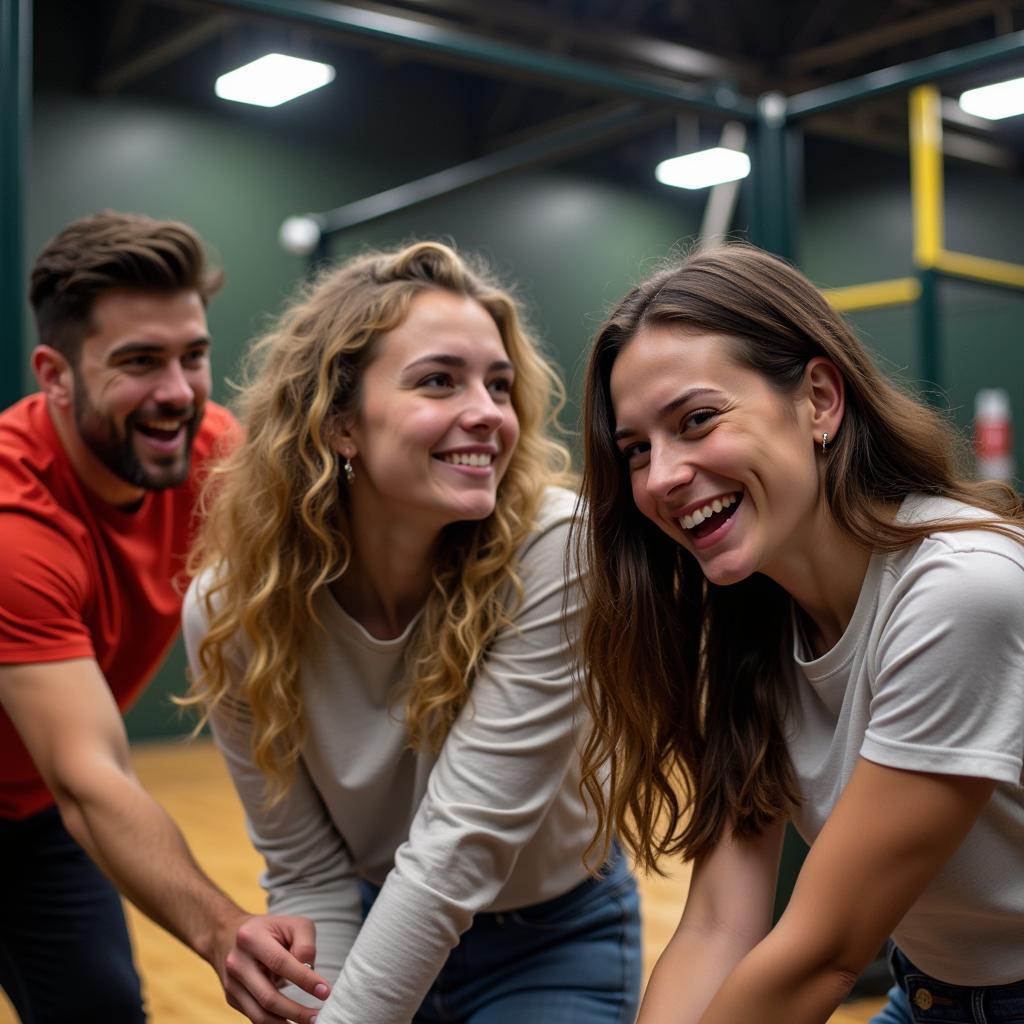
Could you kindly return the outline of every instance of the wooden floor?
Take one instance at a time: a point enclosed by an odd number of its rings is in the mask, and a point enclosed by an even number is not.
[[[243,816],[221,760],[208,742],[146,744],[135,748],[132,754],[141,780],[180,825],[196,857],[208,874],[243,907],[257,911],[262,908],[262,893],[256,881],[261,864],[245,836]],[[152,1024],[237,1024],[245,1019],[226,1005],[217,978],[207,965],[129,906],[128,913]],[[641,879],[644,923],[645,970],[648,974],[678,920],[689,879],[688,869],[681,867],[668,878]],[[832,1018],[830,1024],[864,1024],[880,1004],[880,1000],[864,1000],[844,1005]],[[15,1024],[16,1018],[0,994],[0,1024]]]

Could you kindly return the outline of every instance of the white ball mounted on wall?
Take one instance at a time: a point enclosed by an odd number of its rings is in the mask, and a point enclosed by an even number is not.
[[[285,250],[295,255],[307,256],[314,252],[320,242],[321,234],[321,227],[314,218],[307,216],[293,216],[287,218],[282,224],[279,230],[279,242]]]

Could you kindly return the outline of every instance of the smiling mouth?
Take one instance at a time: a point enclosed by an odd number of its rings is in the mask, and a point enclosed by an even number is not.
[[[167,442],[175,439],[179,434],[187,421],[176,419],[151,419],[149,420],[136,420],[132,425],[134,429],[145,436],[155,440]]]
[[[676,520],[679,526],[685,531],[692,534],[696,538],[701,538],[713,532],[734,514],[742,497],[742,493],[733,493],[713,500],[700,508]]]
[[[492,453],[448,453],[435,456],[439,460],[453,465],[457,465],[479,467],[488,467],[492,465],[495,457]]]

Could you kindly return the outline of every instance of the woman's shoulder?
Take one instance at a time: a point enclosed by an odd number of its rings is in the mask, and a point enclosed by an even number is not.
[[[973,615],[986,619],[1001,618],[1000,605],[1016,610],[1024,596],[1024,531],[1014,526],[1001,526],[998,517],[989,511],[950,499],[927,496],[913,496],[905,500],[898,519],[905,524],[935,524],[935,528],[914,544],[885,556],[884,590],[897,599],[913,598],[916,614],[926,622],[931,613],[953,602],[964,616]]]
[[[569,524],[576,513],[580,499],[578,494],[562,486],[549,485],[544,489],[534,523],[534,532],[543,532],[558,524]]]
[[[999,517],[990,511],[954,499],[937,496],[914,494],[905,499],[899,513],[898,520],[906,525],[926,525],[934,522],[935,527],[912,553],[913,557],[918,558],[942,552],[957,552],[961,553],[986,552],[1002,555],[1024,567],[1024,526],[999,526]]]

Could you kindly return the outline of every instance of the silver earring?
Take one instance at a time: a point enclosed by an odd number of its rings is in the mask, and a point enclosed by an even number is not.
[[[823,455],[827,454],[828,447],[829,443],[829,436],[827,432],[823,432],[822,435],[821,446],[821,450]]]
[[[350,457],[346,457],[345,461],[343,465],[343,469],[347,483],[352,484],[356,477],[356,474]]]

